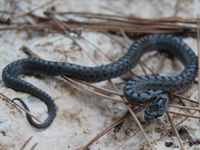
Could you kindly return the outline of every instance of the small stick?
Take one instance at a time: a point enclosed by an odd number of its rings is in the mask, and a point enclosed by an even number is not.
[[[142,62],[140,60],[139,64],[141,67],[145,75],[147,75],[147,73],[144,67]]]
[[[153,72],[153,74],[157,75],[158,73],[158,71],[162,65],[167,56],[167,54],[166,53],[162,53],[162,54],[157,66],[156,67]]]
[[[29,115],[36,120],[41,123],[41,121],[35,117],[28,111],[16,103],[14,102],[12,102],[14,104],[18,107]],[[11,100],[12,99],[10,99],[1,93],[0,94],[2,96],[11,102]]]
[[[67,77],[63,76],[62,76],[64,79],[78,87],[87,91],[94,94],[105,98],[110,99],[114,101],[126,104],[130,104],[127,102],[126,102],[119,100],[116,99],[105,95],[97,92],[95,91],[93,91],[89,89],[77,84],[74,82],[69,80]]]
[[[86,85],[94,88],[102,91],[105,92],[116,95],[121,96],[123,96],[123,94],[120,94],[106,89],[99,87],[93,85],[86,82],[81,81],[74,78],[69,78],[71,79],[78,82],[82,84],[85,84]]]
[[[20,15],[13,18],[12,17],[12,21],[18,18],[28,15],[36,10],[41,8],[45,6],[50,4],[51,3],[55,1],[56,0],[53,0],[43,5],[32,10]]]
[[[122,30],[120,30],[120,32],[126,41],[129,46],[130,40],[127,36],[125,32]]]
[[[130,71],[131,73],[137,77],[139,77],[139,75],[138,75],[132,71]]]
[[[186,105],[182,99],[178,97],[177,98],[182,105],[182,106],[186,106]],[[190,115],[191,113],[189,109],[188,108],[187,110]]]
[[[200,43],[200,38],[199,23],[199,14],[197,14],[197,40],[198,54],[198,83],[200,82],[200,65],[199,67],[200,63],[200,46],[199,41]],[[199,106],[200,108],[200,84],[198,84],[198,97]],[[199,112],[200,114],[200,111]],[[200,120],[199,121],[200,123]]]
[[[169,134],[173,129],[172,128],[170,129],[157,140],[158,141],[162,140],[162,138],[163,138]],[[174,126],[176,126],[176,127],[180,125],[182,123],[190,117],[186,117]],[[191,114],[193,115],[198,111],[195,111]]]
[[[32,135],[23,145],[20,149],[20,150],[24,150],[25,148],[33,137]]]
[[[129,141],[132,139],[130,138],[133,138],[138,132],[139,134],[140,129],[138,129],[135,133],[123,142],[116,150],[118,150],[122,147]],[[147,127],[148,124],[149,126],[150,122],[147,122],[147,123],[143,125],[143,128]]]
[[[144,66],[154,75],[155,75],[153,71],[154,70],[152,70],[142,61],[139,62]]]
[[[124,121],[126,120],[124,119],[126,119],[128,115],[125,115],[123,118],[114,123],[110,126],[104,130],[99,134],[96,136],[89,142],[83,147],[82,146],[81,150],[85,150],[92,144],[105,134],[111,130],[113,128]]]
[[[186,150],[185,149],[180,137],[175,125],[174,124],[171,117],[168,112],[166,113],[171,124],[174,131],[181,146],[182,150]]]
[[[94,64],[98,66],[98,65],[95,61],[87,52],[86,50],[85,52],[85,48],[84,50],[80,45],[73,37],[69,35],[69,33],[65,28],[62,22],[55,17],[53,16],[49,16],[49,18],[50,18],[63,30],[65,34],[71,38],[77,45],[80,49],[82,49],[85,53],[90,59]]]
[[[199,110],[200,112],[200,108],[198,107],[188,107],[176,105],[170,104],[168,104],[168,106],[173,107],[184,109],[197,110]]]
[[[38,144],[39,143],[35,143],[30,149],[30,150],[34,150],[35,148]]]
[[[187,117],[189,117],[193,118],[200,119],[200,116],[197,116],[186,114],[175,112],[169,110],[165,112],[175,114]]]
[[[83,37],[80,37],[83,39],[87,42],[94,47],[96,48],[94,49],[96,49],[102,53],[111,60],[114,61],[114,58],[113,58],[109,55],[100,49],[89,41]]]
[[[130,48],[128,46],[116,38],[107,33],[103,32],[104,34],[108,36],[108,37],[112,39],[118,43],[123,47],[127,49]]]
[[[178,94],[177,93],[169,92],[169,93],[173,95],[181,98],[194,103],[198,104],[200,103],[196,101],[185,97]]]

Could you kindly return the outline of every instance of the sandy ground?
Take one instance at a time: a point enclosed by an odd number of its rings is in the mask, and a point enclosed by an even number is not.
[[[59,77],[46,77],[22,76],[21,78],[33,84],[48,93],[55,101],[58,110],[56,118],[50,127],[44,130],[38,130],[29,125],[25,117],[25,113],[1,98],[0,103],[0,149],[4,150],[13,149],[19,149],[29,137],[33,136],[33,138],[25,149],[29,149],[32,145],[38,142],[36,149],[60,150],[65,149],[73,150],[83,146],[99,133],[103,130],[122,117],[127,111],[126,106],[97,96],[80,89],[63,80]],[[30,32],[32,38],[24,31],[0,31],[0,41],[1,45],[0,50],[0,71],[8,64],[15,60],[28,57],[19,48],[24,44],[44,59],[49,60],[67,62],[79,64],[86,66],[96,66],[88,58],[84,52],[78,50],[71,39],[61,34],[53,34],[43,35],[39,33]],[[71,1],[59,0],[33,13],[42,16],[44,11],[54,5],[57,10],[62,11],[87,12],[128,15],[146,18],[155,18],[170,17],[174,16],[175,12],[176,1],[163,1],[154,0],[150,1],[146,0],[142,1],[131,0],[95,1],[90,0],[84,1],[77,0]],[[132,135],[138,128],[131,116],[125,122],[121,130],[116,134],[111,131],[98,140],[91,146],[91,150],[111,150],[115,149],[119,146],[128,138],[127,131]],[[104,34],[93,31],[83,31],[82,36],[94,44],[108,54],[117,59],[124,55],[127,50],[122,48],[119,44],[113,41]],[[44,120],[47,115],[46,106],[40,101],[28,94],[17,92],[4,86],[1,75],[0,76],[0,92],[7,96],[11,99],[15,97],[19,97],[24,99],[30,108],[32,113],[41,120]],[[166,115],[152,122],[145,130],[151,141],[154,141],[160,137],[171,127]],[[191,17],[196,18],[199,9],[198,0],[183,0],[180,4],[180,8],[176,15],[183,18]],[[145,139],[141,132],[140,132],[120,149],[132,150],[143,149],[149,149]],[[160,75],[166,75],[170,76],[177,75],[183,69],[178,61],[173,61],[167,58],[166,62],[159,72]],[[162,141],[152,143],[156,149],[180,149],[178,141],[175,136],[166,136]],[[178,129],[182,127],[186,128],[193,139],[199,139],[199,120],[191,118],[180,125]],[[79,39],[80,43],[96,61],[99,65],[111,63],[111,61],[95,49]],[[20,1],[18,4],[22,10],[27,11],[35,8],[47,2],[46,0],[34,1]],[[142,59],[149,67],[154,68],[159,59],[159,54],[151,53],[144,56]],[[22,13],[12,5],[5,1],[0,1],[0,10],[15,11],[17,15]],[[191,95],[191,99],[197,100],[198,96],[197,85],[193,84],[184,95]],[[188,37],[183,39],[193,50],[197,55],[197,43],[195,38]],[[112,90],[114,90],[108,82],[104,81],[95,85]],[[183,143],[187,150],[200,149],[199,144],[189,147],[187,141]],[[142,69],[138,65],[133,71],[140,75],[143,75]],[[175,123],[184,117],[171,115]],[[165,148],[165,141],[174,143],[171,148]],[[113,83],[123,83],[121,78],[113,79]],[[136,115],[141,119],[144,113],[143,111]],[[118,87],[122,93],[123,84],[119,84]],[[188,113],[184,110],[176,109],[177,112]],[[124,42],[123,38],[115,37]],[[173,102],[177,104],[178,100]],[[186,102],[188,106],[192,105]]]

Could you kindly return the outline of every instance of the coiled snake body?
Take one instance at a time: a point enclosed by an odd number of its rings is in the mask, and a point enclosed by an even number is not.
[[[48,117],[43,123],[39,124],[34,121],[31,116],[27,115],[28,120],[30,124],[37,128],[45,128],[49,126],[55,118],[56,114],[56,107],[54,102],[52,98],[47,94],[33,85],[16,77],[21,74],[41,74],[51,76],[55,76],[64,75],[88,82],[98,82],[117,77],[122,75],[133,68],[139,61],[142,55],[147,52],[155,50],[161,51],[163,50],[173,54],[181,61],[185,68],[181,74],[175,77],[153,76],[143,76],[134,78],[128,81],[125,86],[123,91],[126,98],[130,103],[136,103],[143,104],[148,102],[153,101],[145,111],[145,120],[152,120],[164,114],[167,109],[168,101],[168,95],[163,91],[172,91],[174,92],[182,90],[189,86],[194,80],[197,74],[197,57],[189,47],[182,41],[178,38],[171,35],[163,34],[155,34],[151,35],[145,36],[135,41],[128,51],[125,56],[114,62],[110,64],[98,67],[86,67],[74,64],[58,62],[47,61],[35,58],[28,58],[15,61],[10,64],[4,68],[2,75],[5,85],[13,89],[28,93],[38,98],[44,102],[47,106],[48,110]],[[28,109],[25,105],[25,103],[21,101],[25,108]],[[141,90],[149,90],[142,93]]]

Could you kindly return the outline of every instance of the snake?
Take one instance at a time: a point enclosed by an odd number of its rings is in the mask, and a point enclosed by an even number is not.
[[[12,89],[30,94],[33,96],[38,98],[46,104],[48,111],[48,116],[44,122],[40,123],[35,122],[31,116],[27,114],[27,119],[30,124],[31,125],[39,129],[44,129],[50,126],[55,118],[57,113],[56,106],[53,99],[46,93],[33,85],[17,77],[22,74],[23,74],[55,76],[65,75],[66,76],[90,83],[98,82],[118,77],[129,71],[138,64],[142,55],[148,52],[157,50],[167,52],[172,54],[184,65],[184,70],[177,76],[173,77],[153,75],[140,76],[130,79],[125,85],[123,89],[124,96],[128,102],[135,104],[143,104],[150,103],[145,111],[144,118],[147,121],[151,121],[163,115],[168,108],[168,104],[169,98],[168,93],[169,91],[174,92],[182,91],[191,85],[194,81],[197,74],[198,67],[197,62],[197,57],[191,49],[182,40],[175,36],[168,34],[154,34],[141,37],[132,44],[126,54],[118,60],[106,65],[95,67],[88,67],[70,63],[48,61],[36,58],[26,58],[17,60],[9,64],[3,69],[2,76],[3,81],[6,86]],[[12,99],[20,101],[25,108],[29,111],[29,110],[24,101],[18,98]]]

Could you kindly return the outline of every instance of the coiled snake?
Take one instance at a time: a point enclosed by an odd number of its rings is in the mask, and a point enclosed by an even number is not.
[[[56,62],[47,61],[35,58],[31,58],[21,59],[13,62],[5,67],[3,71],[2,76],[5,85],[13,89],[24,92],[29,93],[43,101],[47,105],[48,111],[48,117],[43,123],[39,124],[34,121],[31,116],[27,115],[27,118],[30,124],[37,128],[45,128],[49,126],[55,118],[56,114],[56,107],[54,102],[52,98],[47,94],[33,85],[16,77],[21,74],[41,74],[51,76],[55,76],[64,75],[78,79],[87,82],[98,82],[113,78],[120,76],[129,71],[138,63],[142,55],[147,52],[155,50],[162,51],[166,51],[173,54],[181,61],[185,68],[181,74],[175,77],[155,76],[142,76],[134,78],[128,81],[124,87],[124,90],[123,90],[125,98],[131,103],[137,103],[142,104],[147,103],[153,101],[148,107],[145,111],[145,120],[149,121],[163,115],[167,109],[168,101],[168,97],[165,91],[172,91],[174,92],[182,90],[188,87],[194,80],[197,74],[197,57],[193,52],[183,41],[176,37],[171,35],[163,34],[156,34],[152,35],[145,36],[135,41],[128,51],[125,56],[114,62],[110,64],[98,67],[86,67],[70,63]],[[13,100],[19,100],[24,106],[28,111],[28,108],[23,101],[17,98]]]

